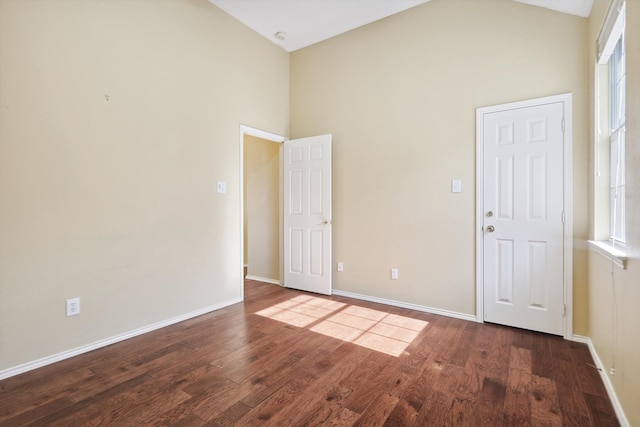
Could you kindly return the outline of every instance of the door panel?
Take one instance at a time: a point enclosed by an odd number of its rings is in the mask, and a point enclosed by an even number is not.
[[[285,141],[284,150],[284,284],[287,287],[330,295],[331,291],[331,134],[321,136]]]
[[[483,251],[484,317],[486,321],[562,335],[564,306],[563,213],[564,196],[563,192],[564,136],[562,128],[563,103],[557,102],[483,114],[483,183],[482,200],[484,216],[483,237]]]

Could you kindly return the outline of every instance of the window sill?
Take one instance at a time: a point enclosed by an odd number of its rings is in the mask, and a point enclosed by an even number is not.
[[[593,241],[589,240],[589,245],[593,250],[611,261],[620,268],[625,269],[626,267],[626,262],[628,258],[627,254],[622,250],[618,248],[613,247],[609,242],[601,241]]]

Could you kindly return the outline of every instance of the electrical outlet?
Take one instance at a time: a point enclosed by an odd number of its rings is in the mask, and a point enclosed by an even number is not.
[[[395,280],[398,279],[398,269],[396,268],[392,268],[391,271],[391,279]]]
[[[612,367],[610,369],[610,374],[611,376],[615,375],[616,371],[616,369]]]
[[[339,261],[337,264],[337,271],[339,272],[343,272],[343,268],[344,268],[343,262]]]
[[[67,299],[66,302],[66,316],[69,317],[77,315],[81,314],[80,313],[80,298],[74,298],[72,299]]]

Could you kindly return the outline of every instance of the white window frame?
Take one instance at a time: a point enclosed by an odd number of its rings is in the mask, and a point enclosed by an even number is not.
[[[598,135],[596,141],[596,147],[600,147],[600,141],[604,142],[603,148],[608,152],[603,153],[597,148],[598,164],[597,176],[600,176],[600,153],[608,158],[608,171],[608,175],[606,192],[596,197],[596,203],[606,210],[595,209],[602,214],[603,227],[608,226],[608,232],[595,230],[595,234],[604,240],[590,241],[592,249],[610,259],[621,268],[625,268],[627,257],[624,246],[626,229],[625,220],[625,108],[626,87],[624,34],[625,30],[625,14],[626,0],[612,0],[610,7],[597,40],[597,62],[599,66],[608,66],[608,96],[602,99],[598,97],[596,115],[598,124]],[[601,133],[600,123],[607,120],[606,134]],[[601,113],[601,107],[610,114],[605,118]],[[609,217],[607,222],[604,215]],[[599,85],[601,79],[597,78]]]

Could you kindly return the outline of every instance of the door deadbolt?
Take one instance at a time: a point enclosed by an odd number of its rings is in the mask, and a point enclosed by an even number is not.
[[[491,217],[493,216],[493,212],[492,211],[488,211],[486,214],[487,217]]]

